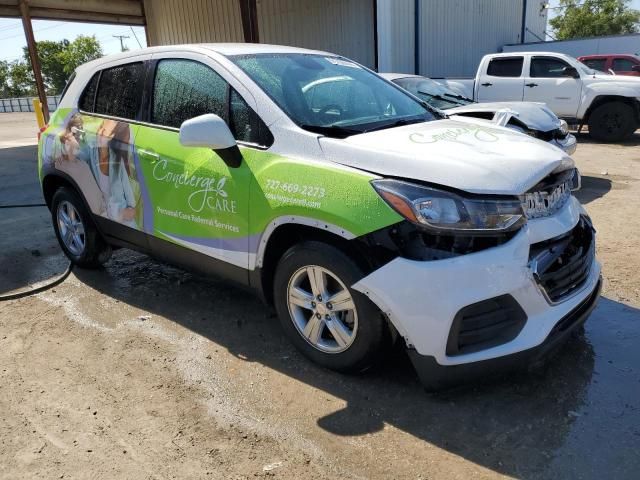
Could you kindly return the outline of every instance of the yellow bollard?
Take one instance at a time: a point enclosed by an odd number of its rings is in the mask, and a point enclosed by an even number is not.
[[[35,98],[33,98],[33,106],[34,108],[39,129],[41,130],[46,126],[42,109],[42,105],[39,99]]]

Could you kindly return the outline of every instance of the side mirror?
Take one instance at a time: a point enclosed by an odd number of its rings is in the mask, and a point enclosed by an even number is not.
[[[635,72],[640,72],[640,64],[637,64],[632,66],[632,71]]]
[[[236,168],[240,166],[242,158],[241,153],[231,132],[228,126],[223,119],[214,114],[205,114],[200,116],[192,118],[183,122],[179,131],[179,138],[181,145],[189,147],[201,147],[213,149],[223,160],[230,168]]]
[[[565,67],[563,71],[563,76],[574,78],[580,78],[579,74],[576,68],[571,66],[569,67]]]

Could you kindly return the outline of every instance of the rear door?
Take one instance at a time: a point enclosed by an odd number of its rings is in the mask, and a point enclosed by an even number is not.
[[[72,177],[82,192],[104,233],[137,247],[147,249],[148,245],[142,231],[142,213],[145,207],[141,194],[143,184],[134,147],[142,105],[142,94],[145,80],[146,62],[151,55],[142,55],[112,64],[107,64],[90,79],[79,99],[78,110],[69,112],[64,128],[59,137],[59,154],[54,155],[57,168]]]
[[[523,97],[524,80],[523,76],[524,60],[524,56],[517,56],[497,57],[491,58],[478,79],[479,85],[476,86],[477,90],[477,102],[502,101],[522,101]]]
[[[580,101],[581,79],[566,76],[565,69],[572,66],[559,57],[547,56],[532,56],[529,67],[529,73],[524,84],[524,101],[544,102],[555,114],[561,117],[576,117]]]
[[[208,148],[184,147],[179,140],[179,128],[184,121],[211,112],[229,122],[230,97],[238,103],[237,95],[226,80],[213,68],[208,57],[185,52],[180,56],[153,57],[150,80],[147,84],[148,98],[147,121],[140,128],[136,144],[146,182],[150,208],[145,213],[145,230],[152,235],[150,241],[154,254],[165,259],[198,268],[199,259],[188,252],[198,252],[216,260],[206,267],[244,283],[249,262],[249,245],[248,228],[250,172],[245,161],[237,168],[230,168],[216,152]]]

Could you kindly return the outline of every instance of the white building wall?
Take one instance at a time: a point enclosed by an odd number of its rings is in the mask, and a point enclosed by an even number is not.
[[[378,0],[377,9],[378,31],[378,50],[379,72],[385,72],[414,73],[415,16],[414,12],[415,0]]]
[[[623,53],[640,55],[640,34],[611,36],[559,41],[540,42],[521,45],[506,45],[503,50],[506,52],[525,51],[545,51],[563,53],[576,57],[593,54],[619,54]]]
[[[266,43],[290,45],[327,51],[343,55],[372,68],[375,64],[374,29],[374,0],[257,0],[257,13],[260,42]]]
[[[524,38],[526,42],[533,42],[543,40],[545,39],[545,33],[547,26],[547,20],[548,10],[544,7],[549,4],[547,0],[527,0],[526,30]]]
[[[171,0],[145,0],[144,5],[147,22],[147,29],[150,45],[164,45],[186,43],[225,42],[243,42],[244,38],[239,4],[237,0],[183,0],[179,1]]]
[[[480,60],[485,54],[498,52],[503,45],[519,41],[522,23],[522,1],[509,0],[420,0],[420,74],[433,77],[454,76],[474,76]]]

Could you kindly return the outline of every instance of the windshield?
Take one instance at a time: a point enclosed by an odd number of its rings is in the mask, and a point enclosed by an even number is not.
[[[467,105],[474,102],[471,100],[461,95],[436,81],[422,77],[405,77],[392,80],[392,81],[431,105],[439,109],[444,110],[455,107]]]
[[[231,58],[252,80],[256,82],[295,123],[305,129],[330,136],[342,137],[395,126],[432,120],[439,118],[437,113],[368,70],[344,58],[311,54],[288,53],[284,54],[259,54],[235,56]]]

